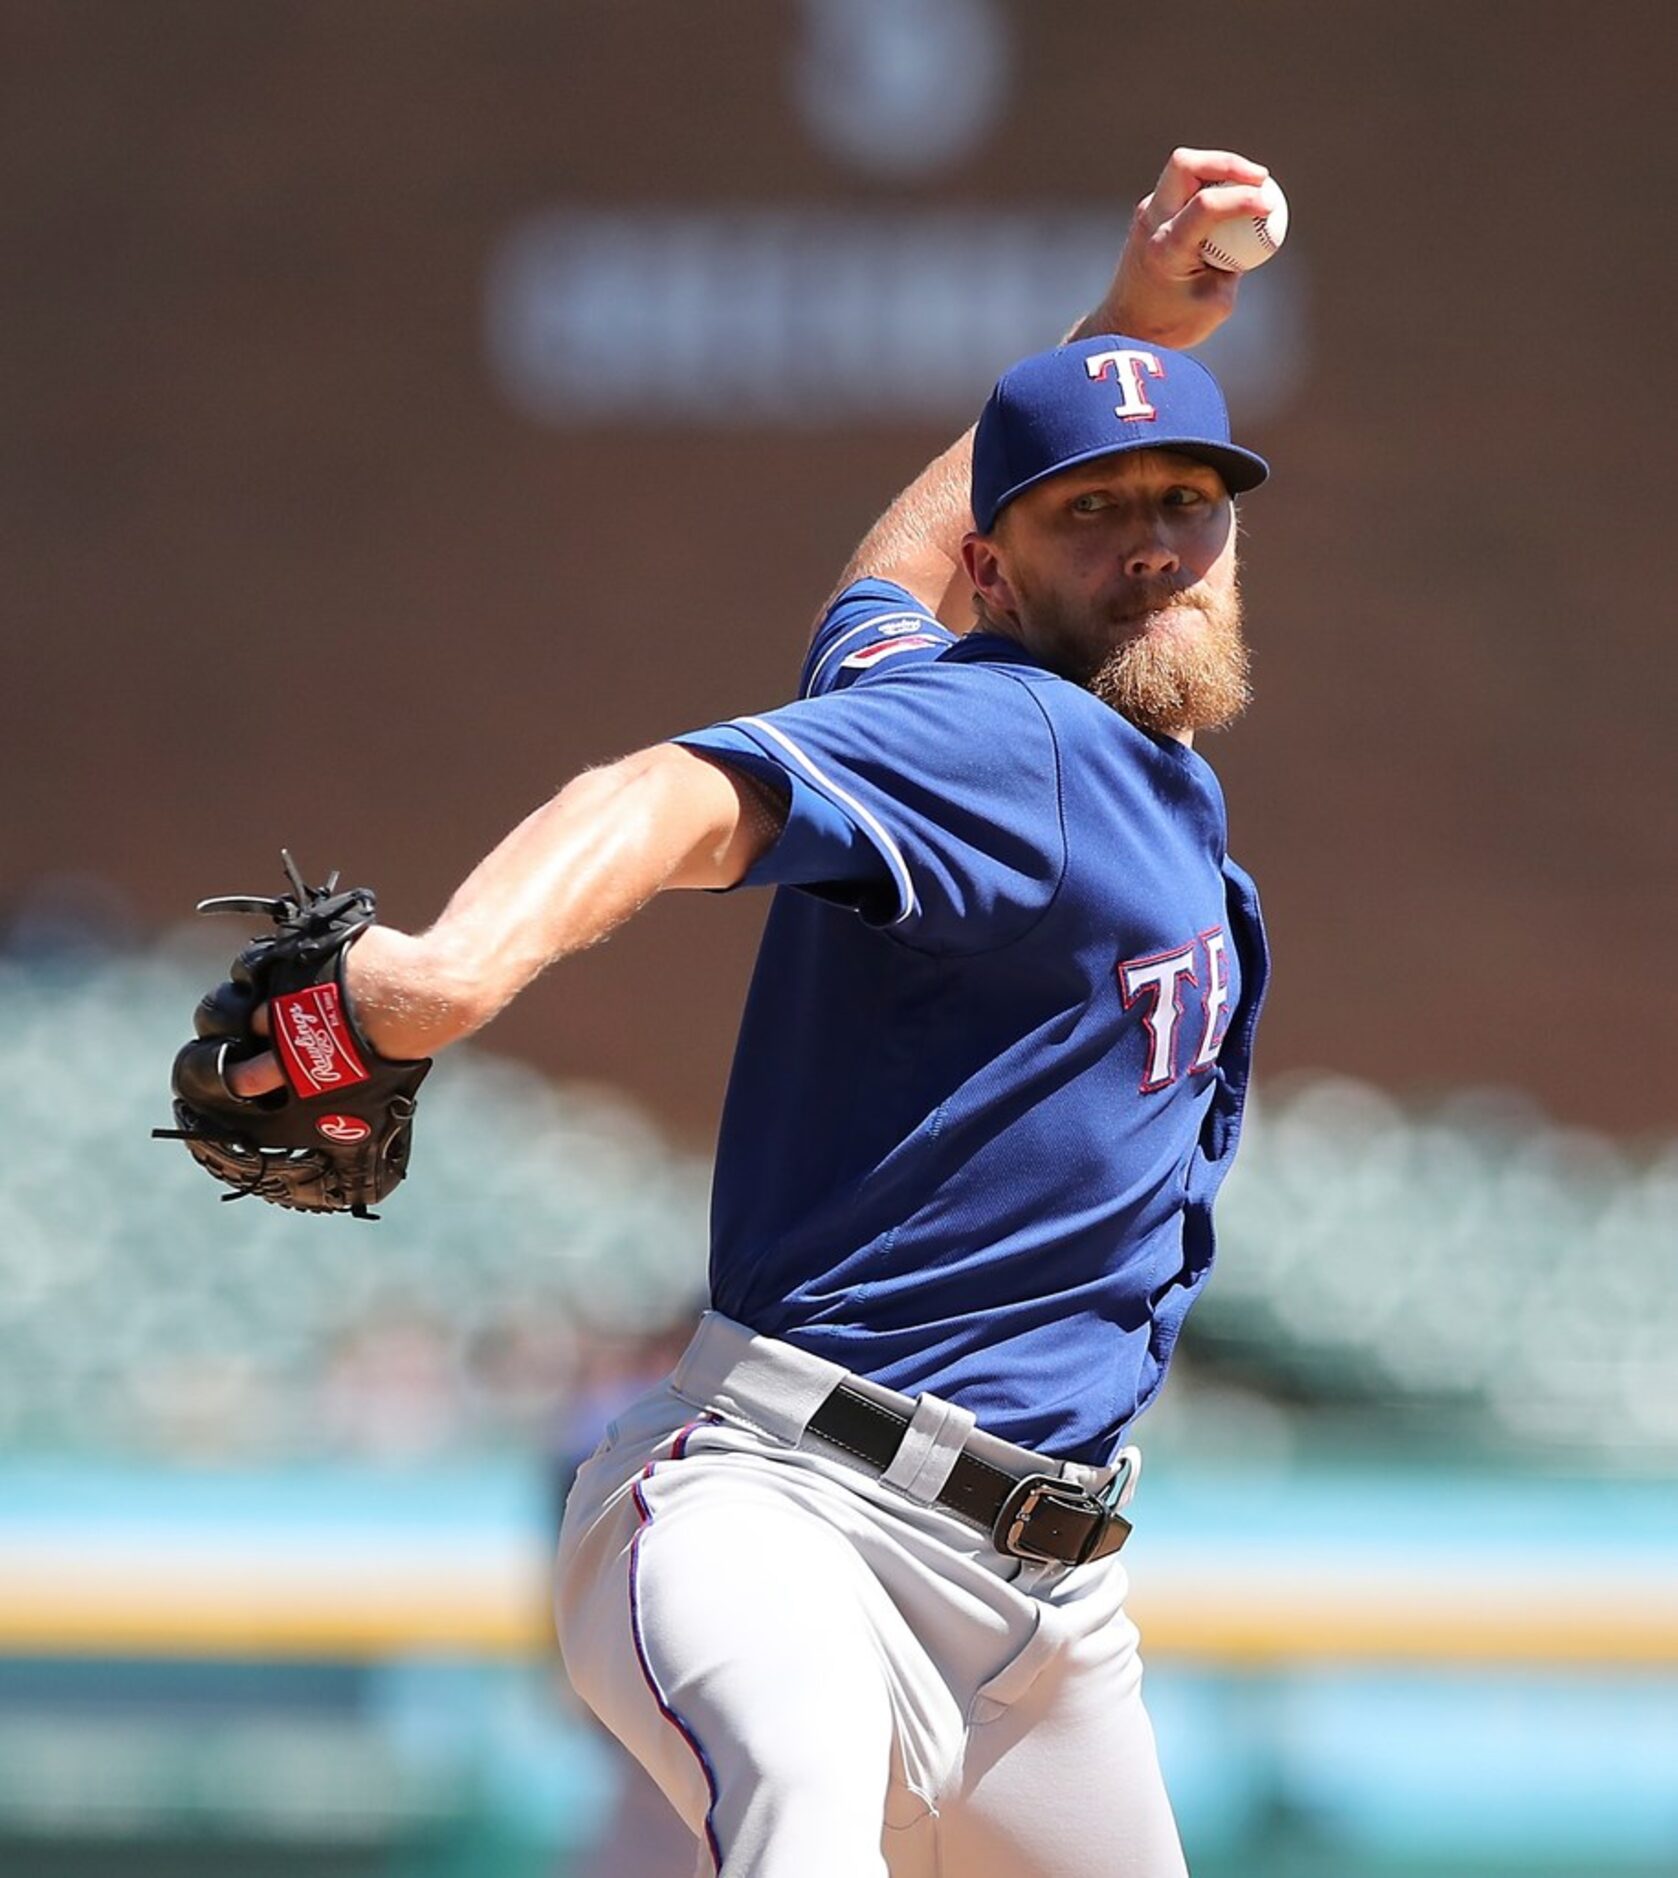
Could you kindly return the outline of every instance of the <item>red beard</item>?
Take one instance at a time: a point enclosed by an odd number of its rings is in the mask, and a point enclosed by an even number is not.
[[[1250,700],[1250,660],[1241,627],[1241,608],[1238,593],[1215,597],[1198,590],[1185,608],[1190,617],[1174,623],[1171,615],[1184,607],[1187,596],[1174,596],[1172,603],[1099,660],[1082,682],[1099,698],[1144,730],[1162,737],[1222,728],[1239,716]]]
[[[1022,597],[1039,643],[1045,640],[1055,649],[1057,668],[1144,730],[1162,737],[1222,728],[1238,717],[1249,701],[1249,656],[1242,632],[1242,610],[1238,589],[1221,595],[1199,586],[1126,596],[1126,613],[1109,616],[1097,624],[1044,596]],[[1114,633],[1125,635],[1113,645]]]

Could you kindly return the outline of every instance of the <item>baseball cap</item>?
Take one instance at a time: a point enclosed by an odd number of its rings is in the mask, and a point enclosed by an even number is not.
[[[1143,449],[1174,450],[1217,467],[1231,493],[1240,493],[1266,481],[1270,468],[1263,458],[1232,443],[1225,400],[1213,374],[1187,354],[1115,333],[1073,342],[1021,360],[1001,375],[979,419],[973,452],[971,505],[979,532],[988,533],[1001,509],[1024,490],[1067,467],[1107,455]]]

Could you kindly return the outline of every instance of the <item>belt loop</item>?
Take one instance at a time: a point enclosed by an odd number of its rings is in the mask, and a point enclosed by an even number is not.
[[[929,1394],[919,1396],[912,1418],[893,1459],[880,1477],[884,1483],[922,1504],[931,1506],[942,1491],[975,1423],[974,1413]]]
[[[709,1409],[758,1429],[789,1445],[797,1446],[813,1413],[846,1372],[837,1364],[760,1335],[715,1311],[706,1311],[670,1378],[677,1397],[697,1408]]]
[[[1126,1445],[1116,1453],[1111,1464],[1111,1476],[1104,1487],[1099,1490],[1098,1497],[1111,1512],[1120,1513],[1131,1503],[1141,1477],[1143,1460],[1140,1448],[1134,1445]]]

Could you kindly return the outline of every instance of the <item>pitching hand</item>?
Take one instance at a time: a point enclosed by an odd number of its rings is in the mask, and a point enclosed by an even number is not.
[[[1207,338],[1233,312],[1241,276],[1212,267],[1200,255],[1200,244],[1219,224],[1266,213],[1258,189],[1268,176],[1268,169],[1235,153],[1179,148],[1172,153],[1153,191],[1137,205],[1112,285],[1089,330],[1120,332],[1176,348],[1192,347]]]

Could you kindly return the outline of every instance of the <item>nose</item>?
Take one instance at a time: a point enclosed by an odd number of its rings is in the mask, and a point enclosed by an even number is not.
[[[1143,579],[1175,574],[1180,566],[1180,560],[1176,551],[1158,528],[1148,528],[1143,531],[1137,540],[1127,546],[1124,557],[1125,572],[1131,579]]]

